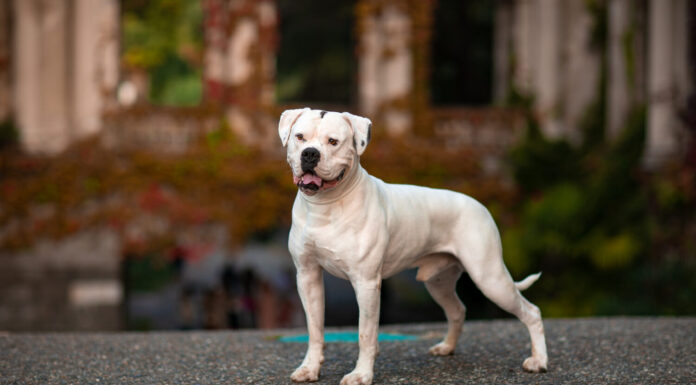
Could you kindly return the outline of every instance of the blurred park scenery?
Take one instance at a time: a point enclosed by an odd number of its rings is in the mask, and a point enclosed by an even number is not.
[[[687,0],[336,0],[0,0],[0,330],[113,330],[267,328],[303,326],[304,319],[286,244],[295,190],[276,129],[281,111],[304,106],[355,113],[372,119],[374,136],[361,161],[368,172],[386,181],[452,189],[472,196],[488,206],[502,233],[505,262],[515,280],[542,270],[542,279],[525,293],[548,318],[613,315],[696,315],[696,4]],[[382,297],[381,323],[445,320],[444,315],[410,270],[384,281]],[[350,283],[326,275],[327,325],[357,324],[357,307]],[[508,317],[481,295],[464,274],[457,289],[472,319]]]

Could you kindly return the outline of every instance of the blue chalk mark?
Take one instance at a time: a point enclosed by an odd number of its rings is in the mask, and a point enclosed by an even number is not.
[[[349,342],[354,343],[358,342],[358,332],[329,332],[324,335],[325,342],[329,343],[336,342]],[[416,340],[419,338],[412,335],[385,333],[379,333],[378,337],[378,341],[409,341]],[[308,343],[308,334],[301,334],[303,335],[286,336],[282,336],[278,338],[279,341],[289,343]]]

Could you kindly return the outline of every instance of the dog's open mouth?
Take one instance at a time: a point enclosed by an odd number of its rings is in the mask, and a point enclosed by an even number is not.
[[[334,187],[343,179],[345,172],[345,168],[337,178],[328,181],[324,180],[313,172],[305,172],[301,177],[293,176],[294,183],[302,190],[307,193],[313,194],[321,190],[329,189]]]

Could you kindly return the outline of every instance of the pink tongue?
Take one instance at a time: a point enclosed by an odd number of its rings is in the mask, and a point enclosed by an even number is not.
[[[315,175],[309,173],[305,173],[302,177],[302,183],[306,185],[309,184],[313,183],[321,187],[322,183],[322,179],[319,177]]]

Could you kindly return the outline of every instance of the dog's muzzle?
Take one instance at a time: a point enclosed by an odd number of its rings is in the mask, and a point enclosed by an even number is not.
[[[345,169],[341,171],[337,178],[330,180],[324,180],[314,171],[321,157],[319,150],[313,147],[308,147],[303,150],[300,155],[300,164],[303,174],[299,176],[294,176],[294,182],[304,193],[311,195],[321,190],[329,189],[335,187],[343,178],[346,170]]]
[[[328,181],[324,180],[313,172],[306,172],[302,175],[293,177],[295,184],[302,190],[306,193],[315,193],[320,190],[330,189],[336,186],[343,178],[347,170],[343,169],[337,178]]]

